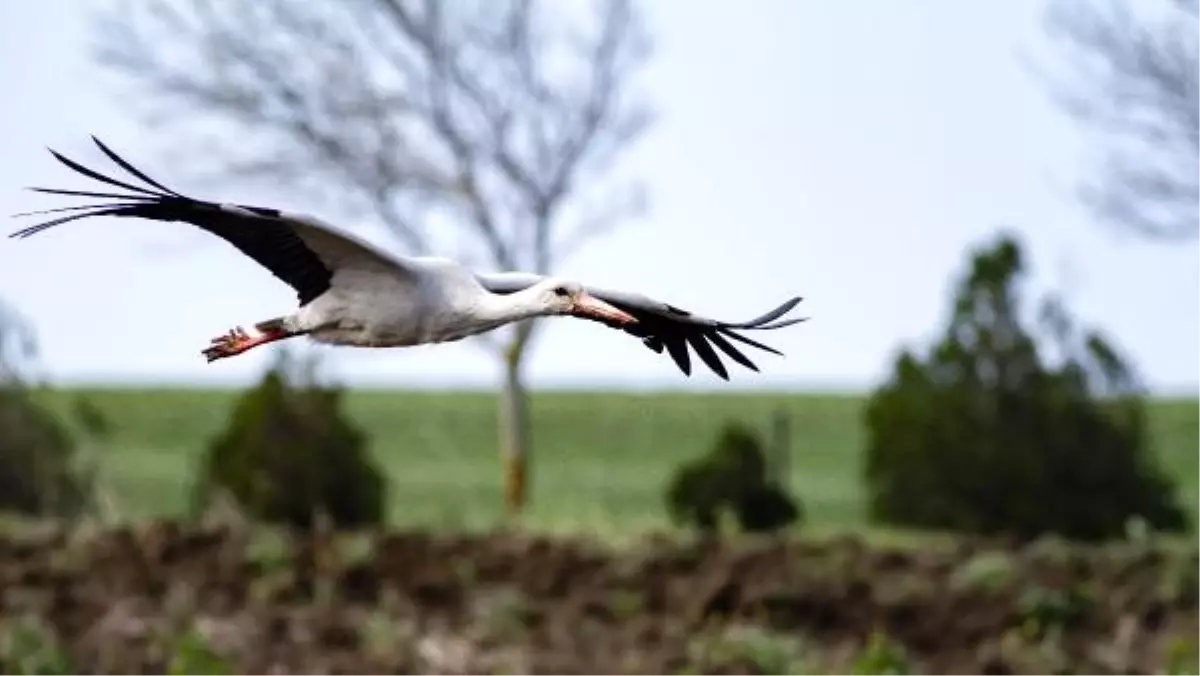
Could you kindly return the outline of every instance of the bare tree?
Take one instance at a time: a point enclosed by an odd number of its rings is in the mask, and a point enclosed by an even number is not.
[[[30,364],[37,356],[37,343],[32,327],[27,318],[18,312],[16,308],[0,299],[0,387],[10,386],[19,382]]]
[[[439,2],[434,0],[140,0],[115,7],[99,16],[98,57],[131,86],[147,123],[178,147],[181,137],[205,148],[200,158],[223,158],[214,169],[226,179],[270,181],[334,203],[348,214],[368,216],[385,225],[407,252],[424,255],[445,247],[477,264],[547,273],[585,240],[607,230],[642,207],[640,185],[616,178],[615,162],[645,131],[650,115],[635,93],[636,74],[649,55],[649,40],[630,0],[602,0],[581,4],[524,0]],[[502,358],[504,377],[500,411],[501,448],[509,508],[519,510],[525,503],[530,434],[522,367],[539,323],[528,320],[488,345]]]
[[[1049,32],[1062,45],[1075,72],[1053,83],[1054,94],[1065,111],[1106,137],[1100,168],[1095,180],[1084,182],[1081,191],[1082,200],[1103,221],[1155,239],[1177,241],[1194,239],[1200,229],[1200,112],[1198,69],[1198,16],[1196,0],[1166,0],[1156,4],[1126,0],[1052,0],[1047,16]]]

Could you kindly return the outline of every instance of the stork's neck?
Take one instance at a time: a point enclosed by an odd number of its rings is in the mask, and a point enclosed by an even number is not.
[[[478,310],[479,319],[489,322],[493,322],[497,325],[548,315],[549,311],[541,300],[536,286],[507,294],[485,293],[481,299]]]

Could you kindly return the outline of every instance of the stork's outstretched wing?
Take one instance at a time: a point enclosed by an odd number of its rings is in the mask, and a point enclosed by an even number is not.
[[[74,171],[92,179],[129,192],[102,192],[36,187],[30,190],[44,193],[100,199],[104,202],[22,213],[15,215],[66,214],[13,232],[10,237],[28,237],[53,227],[84,218],[99,216],[133,217],[153,220],[187,222],[223,239],[297,291],[300,306],[328,291],[338,271],[348,269],[381,271],[394,276],[404,276],[407,271],[402,262],[347,234],[339,232],[308,216],[281,212],[277,209],[197,200],[171,190],[134,167],[93,136],[94,142],[107,157],[144,185],[139,185],[109,177],[50,150],[54,157]]]
[[[778,329],[804,321],[807,317],[783,319],[802,299],[798,297],[791,299],[756,319],[737,323],[720,321],[698,316],[669,304],[635,293],[585,287],[586,292],[632,315],[638,320],[632,324],[623,324],[596,318],[588,318],[641,338],[647,347],[657,353],[666,351],[685,375],[691,375],[691,357],[688,349],[689,345],[706,365],[721,378],[728,380],[728,372],[719,355],[718,350],[746,368],[757,371],[758,367],[730,341],[735,341],[781,356],[779,351],[743,335],[739,332]],[[522,273],[477,274],[478,281],[492,293],[512,293],[529,287],[544,279],[538,275]]]

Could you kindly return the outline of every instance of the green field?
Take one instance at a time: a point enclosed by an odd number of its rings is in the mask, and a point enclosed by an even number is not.
[[[736,419],[766,430],[772,411],[785,411],[791,423],[791,486],[806,502],[810,524],[819,531],[851,529],[865,525],[860,472],[862,398],[805,394],[666,394],[547,392],[533,394],[535,444],[533,494],[527,524],[541,529],[613,535],[667,527],[660,489],[678,463],[704,452],[722,423]],[[350,416],[371,435],[374,455],[385,468],[391,485],[390,510],[395,524],[474,528],[495,525],[500,519],[501,489],[496,447],[496,396],[490,393],[406,392],[359,390],[346,393]],[[192,472],[206,441],[221,428],[237,394],[229,391],[112,389],[59,391],[46,394],[53,407],[66,411],[75,394],[85,394],[110,419],[115,433],[97,451],[104,493],[122,518],[178,514],[186,507]],[[1196,510],[1200,415],[1196,399],[1157,401],[1151,407],[1152,445],[1179,486],[1184,504]]]

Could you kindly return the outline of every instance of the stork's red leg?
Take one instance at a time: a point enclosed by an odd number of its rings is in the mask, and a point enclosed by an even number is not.
[[[213,339],[210,346],[201,352],[209,362],[240,354],[255,347],[291,337],[295,334],[282,328],[274,319],[257,324],[255,328],[260,332],[257,336],[251,336],[240,326],[223,335]]]

